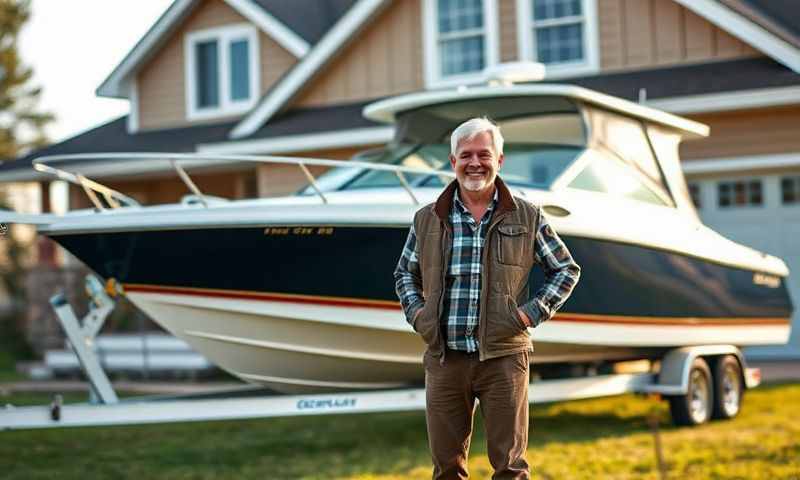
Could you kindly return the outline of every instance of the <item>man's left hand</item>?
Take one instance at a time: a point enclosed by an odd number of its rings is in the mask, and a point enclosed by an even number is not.
[[[529,318],[522,310],[518,308],[517,310],[519,318],[520,318],[523,323],[524,324],[529,328],[533,325]]]

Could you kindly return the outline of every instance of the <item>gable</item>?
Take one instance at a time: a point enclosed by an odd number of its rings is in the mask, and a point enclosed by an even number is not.
[[[349,103],[363,100],[419,90],[424,88],[422,73],[421,16],[419,1],[402,1],[393,3],[359,34],[357,41],[353,41],[337,53],[330,65],[324,67],[324,73],[302,87],[299,92],[298,99],[288,105],[305,107]]]
[[[600,57],[602,70],[614,70],[728,59],[739,57],[761,55],[757,50],[672,0],[650,1],[598,0]]]
[[[149,60],[155,51],[169,41],[176,30],[181,28],[187,17],[206,5],[205,0],[175,0],[96,90],[98,96],[117,98],[129,98],[135,95],[129,79],[140,69],[141,65]],[[279,21],[253,0],[224,0],[224,2],[296,57],[302,57],[309,49],[308,43]]]
[[[187,119],[186,64],[184,40],[189,33],[233,25],[252,25],[248,20],[222,0],[202,0],[199,5],[170,37],[166,43],[152,53],[151,59],[145,62],[135,77],[137,102],[132,102],[131,108],[136,110],[140,130],[182,126],[190,123]],[[259,83],[256,87],[256,95],[260,97],[288,70],[296,63],[296,58],[263,31],[258,31]]]

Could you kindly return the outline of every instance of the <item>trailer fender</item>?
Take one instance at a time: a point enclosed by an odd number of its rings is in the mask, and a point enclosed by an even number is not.
[[[712,357],[731,354],[735,356],[740,364],[744,383],[747,388],[756,387],[760,382],[760,376],[756,369],[748,369],[743,355],[737,347],[730,345],[710,345],[708,346],[697,346],[683,347],[670,350],[662,357],[660,371],[656,378],[655,383],[643,386],[642,393],[658,393],[664,395],[684,395],[688,392],[689,376],[692,364],[697,357]]]

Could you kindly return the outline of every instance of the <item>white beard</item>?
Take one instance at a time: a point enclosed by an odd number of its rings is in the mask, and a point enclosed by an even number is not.
[[[491,180],[493,180],[486,177],[479,179],[474,179],[466,176],[462,186],[469,191],[473,191],[478,192],[484,190],[488,187]]]

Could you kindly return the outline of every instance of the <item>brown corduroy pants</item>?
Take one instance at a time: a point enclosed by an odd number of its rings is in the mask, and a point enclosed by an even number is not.
[[[481,362],[477,354],[447,350],[444,364],[440,364],[439,359],[426,352],[424,357],[426,397],[426,415],[429,444],[434,466],[433,479],[468,479],[467,459],[472,430],[476,399],[478,399],[486,430],[488,457],[495,472],[492,479],[529,479],[529,467],[525,458],[528,436],[528,420],[529,352],[526,351]]]

